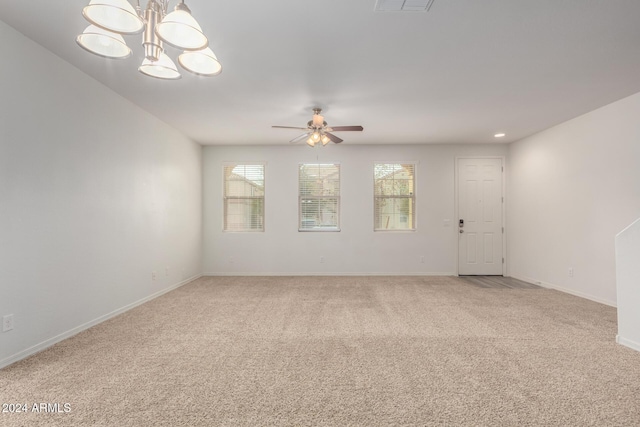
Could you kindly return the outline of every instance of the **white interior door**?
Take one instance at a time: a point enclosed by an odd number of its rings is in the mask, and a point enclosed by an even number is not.
[[[458,175],[458,234],[459,242],[458,271],[459,275],[503,275],[503,196],[502,192],[503,186],[502,180],[503,171],[502,159],[498,158],[480,159],[458,159],[457,171]]]

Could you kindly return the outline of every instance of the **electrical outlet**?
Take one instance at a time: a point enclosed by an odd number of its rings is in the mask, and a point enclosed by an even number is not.
[[[420,263],[425,263],[425,258],[426,257],[422,256],[420,258]]]
[[[229,256],[228,259],[229,264],[234,264],[234,258],[231,256]]]
[[[152,281],[156,281],[157,277],[157,275],[155,271],[154,270],[151,274]]]
[[[321,256],[320,259],[320,263],[324,263],[325,259],[324,256]]]
[[[7,332],[13,329],[14,325],[13,314],[11,314],[3,316],[2,329],[3,332]]]
[[[168,277],[169,275],[169,267],[166,267],[165,270],[165,276]]]
[[[574,277],[574,271],[572,267],[568,269],[568,276],[570,277]]]

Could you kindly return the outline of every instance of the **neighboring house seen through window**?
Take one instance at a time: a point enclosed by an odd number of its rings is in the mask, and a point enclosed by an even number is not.
[[[299,164],[299,231],[340,231],[340,164]]]
[[[265,173],[265,164],[225,164],[224,169],[224,231],[264,231]]]
[[[415,230],[415,164],[402,163],[374,163],[374,231]]]

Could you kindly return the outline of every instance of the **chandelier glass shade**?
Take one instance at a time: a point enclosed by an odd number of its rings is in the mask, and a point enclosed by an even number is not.
[[[130,57],[132,53],[123,36],[141,33],[145,59],[138,69],[143,74],[156,78],[174,80],[181,77],[176,65],[167,54],[166,45],[185,51],[178,58],[181,67],[194,74],[202,76],[214,76],[221,73],[222,67],[217,57],[209,47],[209,43],[200,26],[182,0],[175,7],[174,12],[168,13],[169,0],[149,0],[146,8],[142,9],[138,0],[135,8],[126,0],[91,0],[81,13],[91,24],[75,39],[81,47],[89,52],[105,58],[120,59]]]
[[[82,12],[84,17],[93,24],[107,30],[122,34],[136,34],[142,31],[144,27],[144,22],[138,15],[135,10],[127,0],[91,0],[89,5],[84,8]]]
[[[161,23],[157,27],[156,32],[162,40],[174,47],[185,50],[200,50],[208,47],[208,39],[203,33],[201,27],[192,16],[190,11],[184,3],[180,3],[176,6],[175,11],[165,16]]]
[[[122,35],[108,31],[94,25],[89,25],[82,34],[78,36],[76,40],[79,45],[91,53],[107,58],[118,59],[128,58],[132,54],[132,50],[128,47]]]
[[[214,76],[220,74],[222,71],[222,66],[213,52],[210,48],[206,48],[199,51],[186,51],[178,57],[178,61],[183,68],[197,75],[210,76]]]
[[[145,58],[138,70],[145,75],[161,79],[175,80],[182,78],[174,62],[165,53],[161,53],[158,60],[154,61]]]

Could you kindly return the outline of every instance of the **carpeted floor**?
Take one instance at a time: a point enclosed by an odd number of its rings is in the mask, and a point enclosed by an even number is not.
[[[28,413],[0,413],[1,426],[378,426],[405,425],[490,426],[640,426],[640,353],[615,344],[616,309],[548,289],[483,288],[454,277],[220,277],[202,278],[0,371],[0,402],[28,404]],[[59,403],[59,413],[31,413],[34,403]]]

